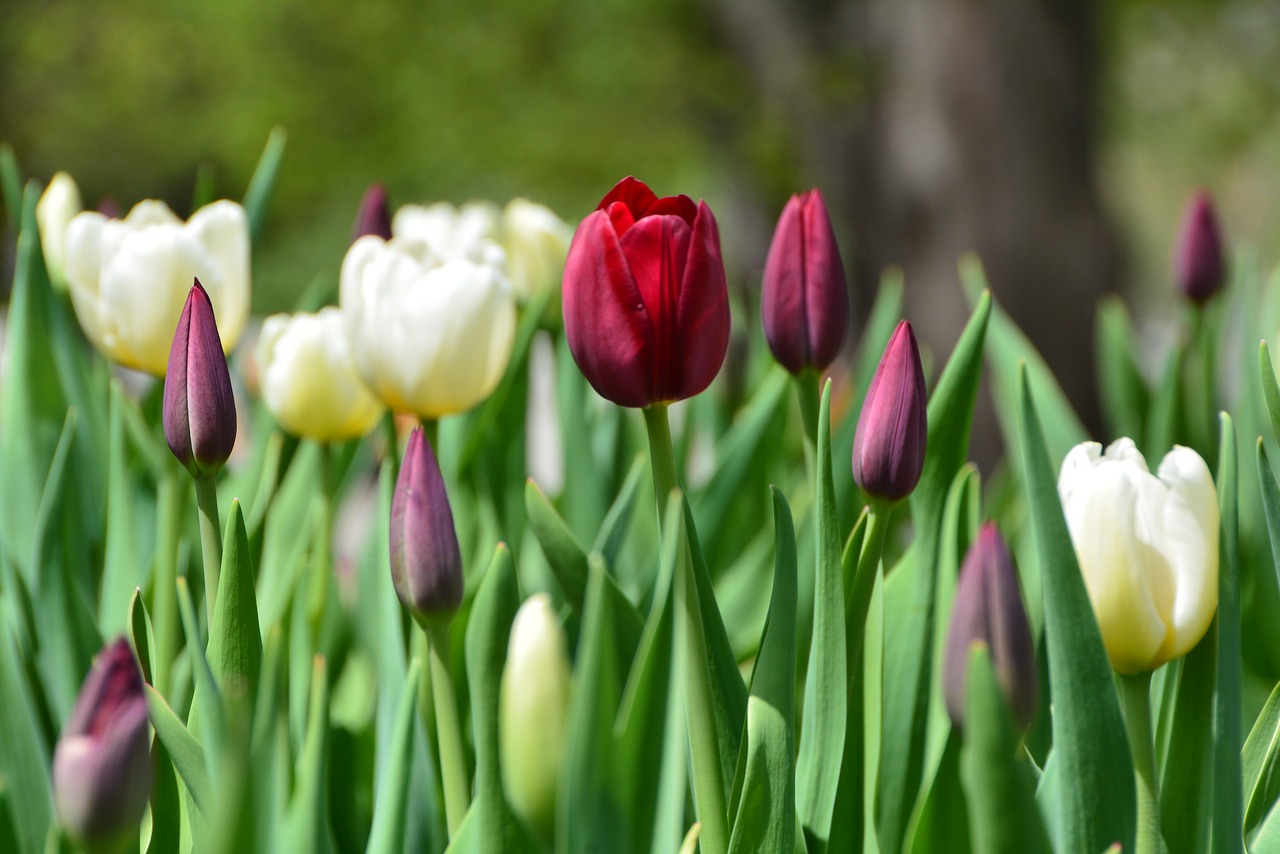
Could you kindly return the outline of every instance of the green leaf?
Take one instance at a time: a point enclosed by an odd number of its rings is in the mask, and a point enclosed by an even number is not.
[[[112,382],[109,423],[109,471],[107,487],[106,545],[98,613],[98,625],[105,636],[111,636],[122,630],[133,606],[129,599],[130,591],[147,586],[146,561],[140,560],[134,544],[135,518],[135,492],[129,474],[130,454],[123,421],[123,388],[118,382]]]
[[[878,836],[883,850],[900,850],[922,781],[927,715],[933,683],[933,642],[935,582],[945,501],[955,475],[966,460],[974,406],[982,371],[984,342],[992,305],[989,293],[980,295],[977,305],[932,393],[928,409],[927,449],[921,480],[910,500],[916,538],[916,559],[887,576],[885,588],[885,671],[894,677],[885,681],[878,807]]]
[[[52,801],[48,773],[50,759],[48,747],[39,721],[36,704],[26,680],[6,615],[0,618],[0,698],[0,742],[4,747],[0,752],[0,782],[7,782],[9,789],[7,800],[13,811],[18,839],[23,843],[17,851],[34,852],[41,849],[53,817]]]
[[[610,508],[593,543],[591,551],[600,553],[609,567],[617,566],[618,556],[632,516],[636,500],[648,469],[647,462],[643,455],[637,455],[633,461],[622,488]]]
[[[327,795],[329,708],[329,697],[326,661],[322,655],[316,655],[313,660],[313,671],[311,679],[311,694],[305,740],[299,760],[293,797],[285,814],[275,850],[286,851],[328,852],[333,850],[332,833],[330,827]]]
[[[1216,633],[1212,628],[1202,641],[1183,658],[1177,682],[1172,721],[1168,738],[1169,747],[1161,773],[1159,795],[1162,833],[1171,854],[1196,854],[1207,849],[1211,796],[1210,740],[1204,735],[1211,731],[1217,650]]]
[[[910,851],[914,854],[925,854],[929,852],[944,851],[948,854],[969,854],[974,850],[971,846],[971,833],[968,802],[960,779],[961,757],[961,739],[959,733],[949,728],[946,739],[931,771],[932,775],[927,782],[928,788],[921,801],[910,830]]]
[[[965,729],[960,771],[968,803],[973,850],[993,854],[1030,854],[1052,850],[1034,802],[1034,777],[1019,746],[1019,737],[996,676],[989,649],[977,644],[970,652],[965,687]]]
[[[1280,684],[1272,692],[1246,740],[1242,753],[1242,766],[1244,786],[1248,799],[1244,820],[1244,835],[1252,850],[1257,850],[1253,840],[1261,826],[1271,813],[1280,797]]]
[[[1169,355],[1164,372],[1151,400],[1150,411],[1146,424],[1145,442],[1141,449],[1152,455],[1159,455],[1184,436],[1185,430],[1181,416],[1183,403],[1182,370],[1184,359],[1184,349],[1180,344]]]
[[[258,243],[265,223],[267,208],[278,179],[279,169],[285,146],[287,135],[283,127],[274,127],[270,133],[262,154],[255,169],[243,199],[243,206],[246,212],[252,243]]]
[[[1142,437],[1151,394],[1135,362],[1134,347],[1137,337],[1123,300],[1118,295],[1108,295],[1099,300],[1095,323],[1095,371],[1106,429],[1111,436]]]
[[[1057,484],[1029,383],[1024,375],[1021,384],[1021,442],[1029,508],[1044,585],[1045,631],[1053,709],[1052,724],[1059,819],[1054,841],[1059,851],[1101,851],[1118,840],[1127,851],[1135,839],[1136,807],[1134,777],[1126,733],[1113,682],[1110,665],[1078,565],[1057,492]]]
[[[155,671],[155,642],[149,615],[141,595],[141,590],[135,589],[128,606],[127,634],[139,661],[144,681],[152,684]]]
[[[11,144],[3,143],[0,147],[0,187],[2,191],[5,209],[10,223],[14,230],[18,230],[18,224],[21,220],[23,203],[23,180],[21,168]]]
[[[828,380],[824,385],[819,412],[816,456],[817,466],[815,515],[817,531],[814,613],[808,670],[806,677],[799,756],[796,763],[796,808],[807,835],[823,843],[828,837],[839,779],[845,739],[847,679],[845,625],[845,594],[842,576],[840,546],[831,458],[830,407],[831,384]]]
[[[567,524],[559,515],[547,497],[533,480],[528,479],[525,490],[526,508],[531,528],[558,583],[565,600],[576,613],[581,614],[585,600],[587,581],[587,555]]]
[[[1213,787],[1212,847],[1219,854],[1244,850],[1242,837],[1243,811],[1241,787],[1231,782],[1241,780],[1241,638],[1240,615],[1238,505],[1236,437],[1231,417],[1223,411],[1220,415],[1220,448],[1217,487],[1220,506],[1221,530],[1219,541],[1218,611],[1216,619],[1217,631],[1217,680],[1215,692],[1213,724],[1214,780],[1224,782]]]
[[[203,748],[160,695],[149,685],[145,685],[149,718],[158,738],[162,742],[172,761],[174,768],[182,779],[196,806],[203,813],[208,813],[212,806],[212,790],[206,765]]]
[[[176,582],[179,611],[186,636],[188,660],[192,662],[194,693],[188,725],[192,735],[205,743],[206,759],[212,775],[216,778],[219,771],[218,762],[221,758],[225,735],[225,708],[219,687],[204,651],[204,644],[200,636],[197,612],[185,577],[179,577]]]
[[[151,837],[146,854],[178,854],[180,847],[181,830],[184,808],[173,763],[163,741],[158,738],[152,743],[151,754],[153,778],[150,800],[151,808]]]
[[[1280,443],[1280,385],[1278,385],[1272,361],[1265,339],[1259,346],[1258,362],[1263,392],[1273,437]]]
[[[250,709],[260,680],[262,649],[255,594],[254,575],[247,534],[240,503],[233,499],[227,515],[223,538],[221,571],[208,648],[209,663],[224,698],[229,702],[247,701]]]
[[[412,744],[418,686],[422,674],[423,664],[421,659],[415,657],[410,666],[402,687],[389,743],[389,759],[375,791],[373,823],[366,850],[367,854],[399,854],[405,850],[405,818],[409,790]]]
[[[773,493],[775,534],[775,573],[766,627],[753,671],[743,752],[741,786],[735,785],[735,793],[740,793],[731,806],[732,833],[728,850],[792,852],[796,846],[796,808],[794,723],[796,639],[796,548],[794,527],[786,500],[776,488]]]

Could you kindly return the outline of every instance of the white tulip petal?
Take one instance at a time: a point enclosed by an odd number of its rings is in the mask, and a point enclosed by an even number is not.
[[[72,219],[66,230],[66,263],[64,271],[68,281],[68,288],[77,317],[87,338],[99,351],[104,349],[97,303],[101,266],[102,233],[108,218],[95,211],[82,213]]]
[[[200,277],[213,306],[224,351],[229,353],[241,337],[249,315],[250,305],[250,245],[247,216],[242,206],[233,202],[222,200],[203,207],[194,214],[185,226],[188,235],[200,245],[215,262],[221,274],[220,280],[211,284]]]
[[[1185,655],[1203,636],[1216,613],[1219,563],[1218,544],[1220,520],[1216,489],[1207,465],[1198,454],[1187,448],[1175,446],[1161,463],[1158,474],[1160,480],[1167,489],[1167,499],[1163,507],[1163,534],[1154,544],[1165,556],[1172,572],[1176,591],[1172,616],[1175,640],[1167,658]]]
[[[182,221],[173,212],[165,202],[158,200],[142,200],[135,205],[123,221],[130,231],[136,231],[145,227],[156,225],[181,225]]]

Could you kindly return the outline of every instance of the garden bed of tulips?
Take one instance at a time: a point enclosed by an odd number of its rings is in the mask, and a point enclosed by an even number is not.
[[[86,211],[70,176],[26,180],[11,150],[0,151],[0,178],[17,245],[0,381],[0,851],[295,852],[925,852],[1280,851],[1280,486],[1271,462],[1280,451],[1280,388],[1266,343],[1280,328],[1280,283],[1243,250],[1229,256],[1207,195],[1193,195],[1173,243],[1177,336],[1152,372],[1124,303],[1112,296],[1098,306],[1094,351],[1107,435],[1090,437],[1035,349],[993,298],[977,258],[960,258],[958,279],[973,312],[950,353],[922,353],[902,311],[904,282],[887,271],[868,317],[850,317],[838,236],[817,190],[794,196],[780,215],[758,291],[763,329],[746,327],[729,295],[714,205],[623,179],[575,226],[533,202],[407,205],[392,212],[380,186],[365,195],[341,270],[321,271],[293,314],[249,319],[251,262],[285,145],[274,133],[241,202],[199,198],[186,221],[155,200],[122,211]],[[981,384],[990,389],[1006,456],[989,472],[967,461],[973,415]]]

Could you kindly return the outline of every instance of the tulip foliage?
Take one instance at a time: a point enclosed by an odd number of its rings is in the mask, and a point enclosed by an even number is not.
[[[1267,343],[1280,327],[1280,277],[1264,278],[1248,254],[1225,265],[1220,229],[1198,196],[1177,250],[1170,298],[1184,314],[1162,370],[1149,377],[1127,309],[1114,297],[1099,306],[1095,343],[1106,435],[1089,436],[1036,350],[992,297],[977,259],[961,259],[959,279],[972,312],[949,354],[922,351],[903,315],[903,282],[887,273],[869,315],[848,317],[836,230],[818,193],[799,195],[782,213],[762,285],[766,329],[734,328],[714,206],[624,179],[575,230],[537,204],[404,206],[393,217],[380,187],[363,200],[338,291],[264,324],[257,346],[239,346],[247,295],[247,241],[258,241],[284,146],[275,134],[242,203],[216,202],[185,221],[149,205],[117,222],[97,213],[78,221],[79,193],[61,177],[38,213],[40,187],[3,154],[4,198],[18,237],[0,390],[0,851],[896,852],[1275,850],[1280,844],[1280,480],[1280,388]],[[988,383],[1006,455],[988,472],[968,461],[981,383]],[[158,290],[143,307],[111,298],[127,268]],[[120,372],[121,366],[168,372],[162,381]]]

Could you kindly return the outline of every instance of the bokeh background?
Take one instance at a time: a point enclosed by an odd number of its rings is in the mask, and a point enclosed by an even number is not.
[[[980,252],[997,296],[1041,348],[1087,422],[1096,426],[1090,339],[1096,296],[1115,289],[1128,294],[1143,328],[1156,329],[1178,309],[1168,284],[1170,244],[1181,205],[1196,185],[1212,190],[1232,245],[1254,247],[1263,265],[1276,261],[1280,164],[1280,5],[1270,0],[1154,3],[1137,0],[486,0],[456,3],[397,0],[173,0],[5,0],[0,5],[0,139],[12,144],[25,171],[43,180],[61,168],[75,176],[89,205],[106,196],[124,206],[156,196],[186,215],[199,174],[224,196],[240,198],[271,127],[287,128],[288,147],[265,238],[254,257],[255,312],[285,310],[318,274],[336,278],[360,194],[374,180],[387,184],[395,203],[529,196],[576,222],[619,177],[634,173],[662,192],[707,198],[720,219],[731,280],[741,293],[735,323],[756,323],[754,300],[773,222],[790,192],[819,185],[828,198],[849,269],[857,329],[885,264],[899,264],[906,273],[908,311],[926,343],[945,353],[965,315],[954,266],[961,251]]]

